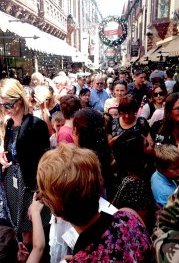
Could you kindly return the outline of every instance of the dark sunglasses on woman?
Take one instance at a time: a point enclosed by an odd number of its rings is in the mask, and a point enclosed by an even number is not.
[[[164,96],[164,92],[162,90],[161,92],[157,92],[153,93],[153,97]]]
[[[8,110],[9,109],[13,109],[15,104],[19,99],[18,99],[14,101],[10,103],[10,102],[6,103],[2,103],[1,102],[0,107],[3,107]]]

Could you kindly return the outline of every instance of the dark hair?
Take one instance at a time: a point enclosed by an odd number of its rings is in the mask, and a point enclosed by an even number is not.
[[[22,83],[24,85],[29,86],[31,81],[31,76],[27,75],[26,74],[23,78]]]
[[[79,146],[93,150],[97,155],[99,159],[101,164],[103,178],[107,176],[109,172],[110,154],[105,126],[105,122],[104,118],[101,113],[93,109],[87,108],[85,108],[75,113],[73,123],[73,128],[74,126],[79,137]]]
[[[60,98],[60,104],[61,110],[65,119],[69,119],[73,117],[75,112],[80,109],[81,109],[81,105],[80,101],[78,97],[74,95],[66,95]]]
[[[134,112],[134,113],[138,111],[138,106],[137,102],[133,97],[132,95],[127,95],[122,98],[120,100],[118,108],[119,113],[122,112],[128,112],[126,113]]]
[[[127,82],[123,80],[116,80],[118,81],[114,81],[112,85],[113,85],[112,89],[114,90],[115,86],[119,84],[125,86],[125,87],[127,91]]]
[[[1,225],[0,228],[0,262],[4,263],[9,262],[15,263],[16,261],[17,254],[18,250],[18,244],[17,246],[16,236],[15,232],[12,227],[4,225]]]
[[[153,84],[152,89],[152,95],[151,93],[153,99],[153,95],[155,91],[156,90],[154,89],[161,88],[162,92],[163,90],[164,96],[167,96],[168,93],[164,82],[157,82]]]
[[[111,129],[113,117],[108,112],[104,112],[106,113],[103,113],[103,115],[105,122],[105,127],[107,134],[111,132]],[[107,110],[114,108],[117,109],[117,107],[112,107]]]
[[[173,93],[178,92],[179,92],[179,81],[177,80],[173,87]]]
[[[145,73],[143,70],[135,70],[134,73],[135,76],[138,76]]]
[[[9,78],[16,78],[17,74],[16,69],[12,68],[10,69],[9,70]]]
[[[84,95],[89,92],[91,91],[87,88],[82,88],[79,93],[79,97]]]
[[[166,135],[171,135],[171,133],[173,129],[173,125],[174,125],[173,121],[171,117],[171,113],[173,108],[173,106],[179,98],[179,92],[175,92],[177,93],[173,93],[167,96],[165,103],[164,113],[164,117],[163,120],[162,125],[159,131],[159,134]]]
[[[167,77],[172,78],[173,78],[174,75],[173,70],[169,69],[165,71],[167,72],[166,73]]]
[[[91,81],[91,77],[87,77],[86,80],[86,84],[91,84],[92,80]]]

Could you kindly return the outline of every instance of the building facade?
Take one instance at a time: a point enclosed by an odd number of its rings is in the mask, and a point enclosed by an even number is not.
[[[77,58],[77,62],[87,63],[88,60],[91,55],[92,46],[96,33],[91,31],[93,27],[97,24],[100,18],[100,14],[95,0],[90,0],[86,1],[80,0],[9,0],[0,2],[0,16],[1,20],[0,25],[0,64],[1,70],[7,70],[12,67],[19,68],[21,74],[26,73],[26,69],[33,71],[38,57],[39,66],[39,70],[43,71],[48,67],[51,71],[55,70],[66,69],[70,70],[70,67],[73,62],[73,58]],[[80,57],[82,61],[78,61]]]
[[[179,54],[179,50],[175,50],[175,57],[171,53],[171,49],[169,45],[174,45],[174,41],[179,43],[178,29],[179,21],[179,1],[175,0],[129,0],[122,11],[129,23],[128,28],[128,37],[125,46],[126,51],[125,56],[122,63],[142,63],[146,64],[148,61],[159,62],[166,61],[172,57],[172,56],[177,58]]]

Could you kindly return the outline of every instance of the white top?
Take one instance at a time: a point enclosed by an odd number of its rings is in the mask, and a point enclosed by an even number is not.
[[[155,122],[163,119],[164,115],[164,107],[163,107],[159,109],[156,109],[151,118],[149,121],[150,128],[154,123]]]
[[[168,93],[169,94],[173,92],[173,88],[176,83],[176,81],[174,80],[166,80],[165,83],[166,88]]]

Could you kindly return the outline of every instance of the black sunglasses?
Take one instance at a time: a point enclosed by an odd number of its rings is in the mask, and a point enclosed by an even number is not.
[[[103,82],[98,82],[100,83],[96,83],[96,85],[103,85],[105,83]]]
[[[153,93],[153,97],[164,96],[164,92],[160,91],[162,92],[157,92]]]
[[[15,101],[11,103],[9,102],[10,103],[5,103],[3,104],[4,103],[0,104],[0,106],[5,108],[6,109],[13,109],[15,104],[19,99],[15,100]]]

